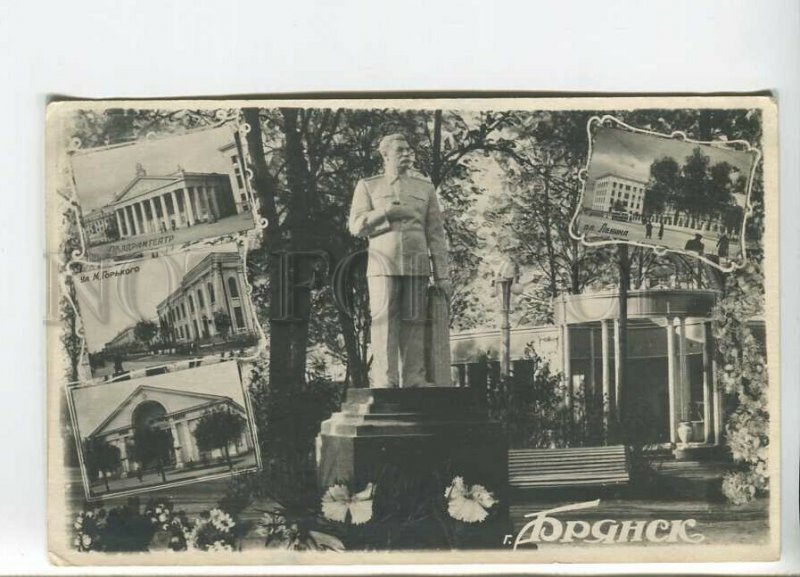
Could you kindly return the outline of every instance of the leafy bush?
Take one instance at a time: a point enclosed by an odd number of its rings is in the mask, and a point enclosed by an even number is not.
[[[725,477],[722,487],[724,495],[734,503],[745,503],[768,489],[769,414],[768,409],[768,385],[766,351],[754,332],[750,321],[763,313],[763,274],[759,263],[752,262],[728,276],[725,297],[719,301],[714,312],[713,332],[717,343],[718,365],[723,370],[717,370],[717,383],[727,394],[734,407],[726,422],[725,433],[726,444],[738,468]]]
[[[531,367],[529,371],[513,373],[507,377],[489,377],[487,385],[487,399],[490,417],[503,425],[511,448],[554,448],[603,444],[602,417],[602,402],[580,389],[573,390],[571,409],[566,402],[566,388],[560,373],[551,372],[550,366],[529,346],[526,350],[525,356]]]
[[[340,386],[321,377],[315,377],[304,383],[269,383],[266,361],[262,359],[254,362],[251,377],[251,393],[265,476],[272,490],[281,494],[298,494],[304,491],[316,492],[315,440],[322,422],[340,407],[342,394]]]

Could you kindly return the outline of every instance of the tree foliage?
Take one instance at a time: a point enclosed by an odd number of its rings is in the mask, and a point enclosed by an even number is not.
[[[229,451],[229,445],[238,441],[246,427],[246,421],[242,416],[228,410],[215,410],[204,415],[198,419],[194,434],[198,447],[205,452],[215,448],[223,449],[229,468],[233,467]]]
[[[215,311],[213,317],[214,326],[217,332],[223,339],[227,339],[231,331],[232,323],[230,315],[223,311]]]
[[[120,464],[120,460],[121,452],[119,448],[104,439],[95,437],[88,440],[85,447],[86,466],[91,477],[100,476],[103,480],[107,491],[109,490],[108,477],[108,472],[117,468]]]
[[[134,328],[134,337],[145,346],[149,347],[154,337],[158,334],[159,328],[154,322],[146,320],[142,320],[137,322]]]
[[[737,173],[733,166],[724,161],[712,165],[708,156],[704,154],[701,148],[696,147],[681,165],[673,158],[668,156],[655,160],[650,166],[650,180],[646,189],[644,205],[644,212],[648,214],[659,213],[671,208],[676,214],[685,213],[695,218],[709,219],[722,215],[724,224],[733,224],[730,228],[737,228],[734,221],[743,217],[743,212],[735,203],[733,193],[745,194],[746,176]]]

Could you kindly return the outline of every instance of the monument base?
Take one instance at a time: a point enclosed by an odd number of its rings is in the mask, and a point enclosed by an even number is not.
[[[489,421],[480,390],[451,387],[425,387],[408,389],[350,389],[340,411],[323,422],[317,441],[318,480],[322,491],[337,483],[347,484],[351,492],[361,491],[369,482],[375,484],[375,517],[393,517],[398,522],[441,516],[438,524],[443,530],[454,529],[460,536],[458,546],[502,547],[502,536],[508,533],[508,468],[507,445],[499,424]],[[458,520],[448,513],[448,500],[444,495],[456,476],[462,478],[467,489],[476,484],[482,485],[498,499],[498,503],[488,509],[490,514],[484,522]],[[434,543],[436,538],[423,537],[418,525],[408,547],[421,542]]]

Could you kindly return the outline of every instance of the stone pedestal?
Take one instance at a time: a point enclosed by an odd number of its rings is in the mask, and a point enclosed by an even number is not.
[[[499,424],[489,421],[481,392],[473,389],[453,387],[426,387],[407,389],[350,389],[341,410],[323,423],[317,441],[318,480],[321,490],[336,483],[345,482],[354,491],[360,490],[369,482],[376,483],[376,507],[382,494],[400,518],[404,513],[403,508],[412,508],[422,501],[439,503],[446,510],[445,491],[455,476],[462,476],[467,487],[476,484],[483,485],[500,500],[492,509],[492,522],[484,524],[493,526],[490,546],[501,546],[500,542],[494,543],[508,527],[508,458],[507,445]]]

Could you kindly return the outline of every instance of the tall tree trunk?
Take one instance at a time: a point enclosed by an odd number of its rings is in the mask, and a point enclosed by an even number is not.
[[[442,109],[437,109],[434,113],[434,124],[433,131],[432,154],[431,179],[435,188],[438,188],[441,178],[441,145],[442,123]]]
[[[283,305],[289,305],[292,312],[290,318],[281,318],[278,323],[282,326],[283,337],[287,341],[286,377],[293,383],[305,382],[305,377],[311,308],[311,281],[317,272],[318,257],[309,253],[316,253],[326,244],[315,235],[314,219],[317,214],[315,192],[311,190],[308,165],[300,134],[298,130],[298,109],[285,108],[280,110],[284,118],[285,150],[289,193],[287,222],[290,238],[287,255],[289,260],[284,259],[283,264],[289,268],[284,270],[284,287],[280,294],[282,299],[291,299],[291,303],[284,301]],[[292,286],[285,286],[287,278]]]
[[[230,456],[228,443],[226,442],[223,446],[223,450],[225,455],[226,461],[230,470],[234,469],[233,468],[233,464],[231,459]]]
[[[627,347],[627,323],[628,319],[627,306],[630,278],[630,259],[627,244],[618,244],[619,298],[619,367],[617,367],[617,375],[618,381],[615,387],[621,397],[616,399],[617,411],[617,422],[623,425],[623,438],[632,432],[624,424],[628,416],[625,412],[625,400],[628,395],[626,389]],[[624,438],[626,442],[630,439]]]
[[[557,267],[551,227],[549,187],[550,185],[549,178],[550,176],[549,171],[545,173],[544,182],[544,231],[548,262],[548,276],[549,292],[552,299],[557,296]]]
[[[267,316],[269,320],[269,382],[271,386],[280,386],[291,382],[291,372],[289,368],[290,348],[290,340],[287,335],[288,324],[280,321],[281,292],[284,288],[284,280],[281,276],[281,255],[287,248],[281,232],[277,204],[277,182],[267,167],[258,108],[245,108],[242,113],[250,129],[246,137],[248,149],[250,153],[253,170],[253,184],[259,200],[261,214],[267,221],[262,248],[269,275],[269,294]]]

